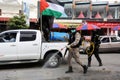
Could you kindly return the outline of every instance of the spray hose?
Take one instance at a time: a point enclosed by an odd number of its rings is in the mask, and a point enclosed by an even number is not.
[[[65,47],[66,49],[66,46],[60,49],[61,52]]]
[[[94,42],[90,41],[89,40],[90,46],[86,48],[85,52],[87,53],[88,57],[90,57],[93,53],[95,46],[94,47]],[[61,51],[65,48],[67,49],[65,50],[64,58],[67,52],[68,48],[65,47],[67,46],[64,47],[59,50]],[[83,44],[82,43],[82,45],[83,45]]]

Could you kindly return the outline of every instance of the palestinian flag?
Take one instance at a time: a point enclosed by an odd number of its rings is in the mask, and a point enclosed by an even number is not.
[[[44,10],[49,6],[47,2],[45,1],[47,0],[40,0],[40,12],[44,12],[42,11]]]
[[[57,2],[56,0],[47,0],[50,2],[47,2],[49,6],[42,12],[42,15],[55,16],[53,17],[58,18],[62,16],[62,14],[65,14],[64,7],[60,6]]]

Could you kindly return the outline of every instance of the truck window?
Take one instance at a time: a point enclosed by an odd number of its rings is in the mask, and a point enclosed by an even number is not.
[[[20,34],[20,42],[27,41],[34,41],[36,38],[36,32],[32,31],[27,32],[23,31],[21,31]]]
[[[8,32],[6,33],[2,33],[4,34],[0,35],[0,42],[15,42],[16,40],[16,38],[17,32]]]

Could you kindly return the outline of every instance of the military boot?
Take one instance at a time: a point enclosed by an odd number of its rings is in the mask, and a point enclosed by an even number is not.
[[[87,72],[88,67],[85,65],[81,66],[83,67],[83,73],[86,74]]]
[[[68,71],[64,72],[67,73],[72,73],[73,71],[72,66],[69,66]]]
[[[88,59],[88,65],[86,66],[91,67],[91,60]]]
[[[99,63],[99,66],[103,66],[103,64],[101,63]]]
[[[91,67],[91,63],[88,63],[88,67]]]

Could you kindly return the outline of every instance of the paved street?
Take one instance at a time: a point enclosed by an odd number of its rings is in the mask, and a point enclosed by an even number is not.
[[[119,58],[120,60],[120,54],[116,53],[118,54],[100,54],[101,58],[103,62],[103,66],[102,67],[98,67],[98,64],[95,58],[93,57],[92,65],[89,69],[88,67],[88,72],[87,74],[83,74],[82,68],[77,64],[76,64],[73,59],[73,67],[74,73],[66,74],[65,75],[65,71],[66,71],[68,66],[65,63],[59,66],[61,67],[57,68],[46,68],[41,66],[43,65],[33,64],[23,64],[17,65],[1,66],[0,69],[0,80],[120,80],[120,63]],[[87,56],[82,54],[81,56],[83,63],[87,64]]]

